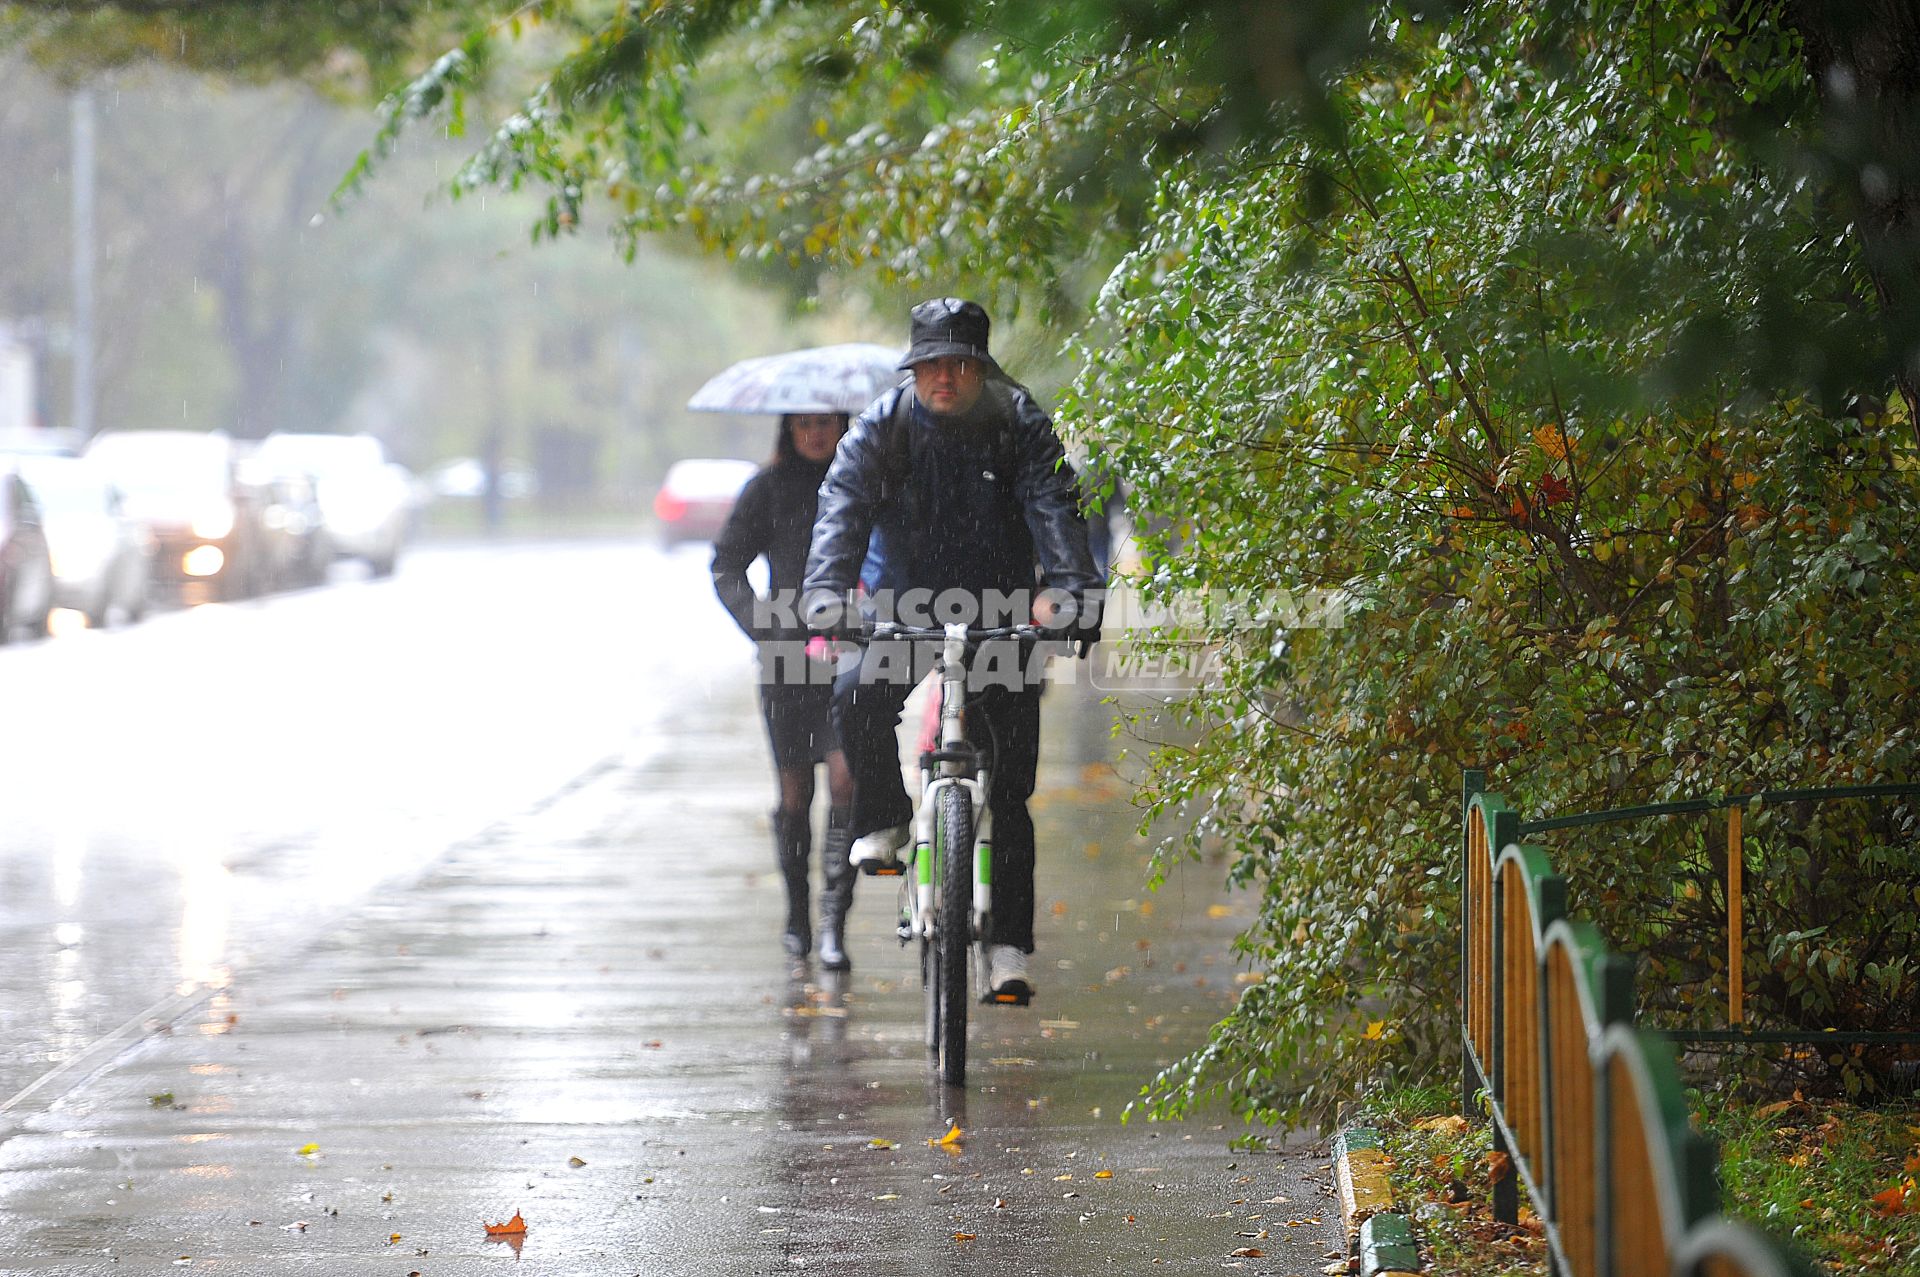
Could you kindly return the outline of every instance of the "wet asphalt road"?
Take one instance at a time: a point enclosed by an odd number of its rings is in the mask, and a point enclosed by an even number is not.
[[[552,1273],[1240,1271],[1318,1273],[1338,1231],[1321,1158],[1232,1152],[1233,1123],[1120,1123],[1140,1080],[1196,1044],[1241,986],[1225,945],[1238,924],[1206,866],[1144,894],[1145,851],[1109,759],[1106,711],[1080,688],[1050,691],[1037,820],[1042,856],[1035,1007],[979,1012],[968,1087],[942,1088],[926,1065],[912,956],[891,939],[891,891],[869,880],[856,907],[850,978],[790,978],[778,953],[779,892],[765,844],[769,780],[742,646],[728,636],[695,554],[664,558],[635,545],[425,553],[398,579],[271,601],[209,625],[199,612],[160,619],[186,632],[154,642],[173,657],[226,642],[210,662],[289,662],[296,674],[265,698],[304,716],[300,769],[234,754],[246,799],[206,805],[185,834],[114,795],[153,801],[180,777],[109,786],[84,823],[38,808],[49,842],[7,834],[4,946],[9,1044],[32,1040],[36,1012],[47,1020],[33,1059],[11,1045],[0,1133],[0,1272],[464,1273],[495,1265]],[[56,643],[0,655],[10,691],[22,663],[83,664]],[[529,1225],[520,1246],[488,1240],[481,1226],[520,1212]],[[76,640],[113,665],[140,630]],[[352,752],[332,732],[351,722],[375,727]],[[675,618],[649,626],[637,598]],[[340,669],[300,669],[319,652]]]

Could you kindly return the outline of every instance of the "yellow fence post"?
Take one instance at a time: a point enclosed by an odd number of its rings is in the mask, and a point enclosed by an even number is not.
[[[1743,807],[1737,802],[1729,808],[1727,842],[1728,980],[1729,1013],[1730,1027],[1743,1024],[1744,981],[1743,966],[1743,914],[1742,901],[1743,879]]]

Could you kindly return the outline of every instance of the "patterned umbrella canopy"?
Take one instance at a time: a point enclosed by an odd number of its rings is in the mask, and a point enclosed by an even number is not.
[[[896,368],[902,354],[901,349],[866,343],[848,343],[741,360],[707,381],[687,403],[692,410],[738,413],[860,412],[905,375]]]

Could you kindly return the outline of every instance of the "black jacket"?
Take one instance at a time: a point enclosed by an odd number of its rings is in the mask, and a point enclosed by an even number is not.
[[[802,596],[844,598],[854,585],[876,529],[888,572],[880,584],[902,591],[940,584],[914,578],[914,550],[940,531],[926,526],[915,492],[913,432],[955,430],[960,424],[935,418],[912,400],[910,385],[888,391],[853,422],[822,482]],[[1017,591],[1034,587],[1032,568],[1037,563],[1042,584],[1084,598],[1101,584],[1088,547],[1088,531],[1076,480],[1051,422],[1026,389],[1007,379],[990,379],[967,422],[980,436],[981,455],[990,459],[982,474],[999,486],[1009,518],[999,523],[1008,545],[982,547],[982,557],[1004,559],[1017,547],[1024,578],[1007,579],[999,588]]]
[[[751,638],[761,641],[805,637],[795,611],[814,522],[817,492],[827,467],[795,458],[767,465],[746,484],[715,543],[711,571],[717,596],[743,631]],[[746,574],[749,566],[763,554],[767,558],[772,607],[761,607]]]

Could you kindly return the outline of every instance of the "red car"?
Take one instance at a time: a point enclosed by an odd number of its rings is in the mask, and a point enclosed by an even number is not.
[[[655,499],[653,508],[668,546],[690,541],[711,541],[723,527],[743,486],[760,469],[754,462],[737,459],[702,459],[683,459],[672,464]]]

